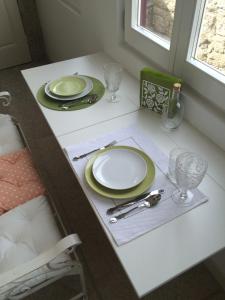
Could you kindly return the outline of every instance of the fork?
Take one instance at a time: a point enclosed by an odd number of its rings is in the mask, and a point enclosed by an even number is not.
[[[95,152],[99,150],[102,150],[111,146],[115,145],[117,142],[118,141],[114,140],[113,141],[106,145],[95,149],[88,152],[80,155],[78,156],[73,157],[73,159],[71,160],[76,161],[89,155],[90,154]]]

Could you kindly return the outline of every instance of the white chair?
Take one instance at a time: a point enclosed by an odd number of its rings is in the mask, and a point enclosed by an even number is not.
[[[43,287],[65,276],[79,276],[81,291],[70,300],[81,299],[87,299],[86,290],[82,266],[75,252],[76,248],[81,242],[77,234],[71,234],[66,236],[61,234],[56,224],[55,215],[50,206],[47,197],[43,196],[39,196],[15,208],[0,216],[0,300],[11,299],[21,299],[33,293]],[[9,115],[0,115],[0,155],[8,153],[19,149],[24,146],[17,127],[14,123]],[[1,97],[6,105],[10,97],[5,94]]]

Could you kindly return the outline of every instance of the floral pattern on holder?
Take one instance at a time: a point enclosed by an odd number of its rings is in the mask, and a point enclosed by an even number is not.
[[[163,104],[169,99],[171,94],[171,90],[168,88],[158,85],[146,80],[142,80],[142,93],[141,106],[146,107],[156,112],[161,113],[163,108]]]

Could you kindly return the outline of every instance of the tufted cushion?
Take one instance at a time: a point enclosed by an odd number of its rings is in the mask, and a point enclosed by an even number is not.
[[[34,258],[42,252],[47,250],[55,244],[61,238],[50,208],[48,204],[45,196],[39,196],[27,202],[4,214],[0,218],[0,272],[3,273]]]
[[[25,148],[15,152],[1,156],[0,159],[0,214],[5,212],[27,201],[44,193],[45,190],[36,171],[33,166],[31,157],[27,149]]]

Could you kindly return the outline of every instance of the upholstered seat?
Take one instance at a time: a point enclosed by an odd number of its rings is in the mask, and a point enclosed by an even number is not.
[[[23,270],[25,264],[35,260],[39,256],[43,253],[47,252],[51,247],[56,245],[60,241],[62,237],[59,232],[57,227],[50,207],[45,196],[40,196],[15,208],[4,214],[0,217],[0,268],[1,272],[0,279],[0,286],[5,280],[7,272],[15,272],[15,270]],[[20,284],[10,282],[1,288],[0,289],[0,299],[8,299],[9,295],[15,295],[23,291],[27,291],[31,288],[40,284],[46,281],[46,279],[51,279],[62,274],[66,273],[72,269],[73,265],[69,255],[64,254],[62,250],[62,254],[51,261],[51,268],[47,268],[45,264],[31,273],[24,275]],[[77,244],[80,244],[78,236],[75,236]]]
[[[53,245],[57,243],[61,238],[51,211],[45,196],[40,196],[7,212],[0,217],[0,267],[1,273],[9,270],[34,258],[38,255],[47,250]]]
[[[55,218],[46,196],[41,195],[7,212],[0,216],[0,300],[9,299],[20,299],[30,294],[64,276],[80,275],[81,292],[71,299],[87,299],[85,285],[83,275],[82,266],[78,260],[75,249],[81,242],[77,234],[72,234],[65,237],[61,234],[56,224]],[[9,115],[0,115],[0,156],[22,148],[24,145],[17,128]]]

